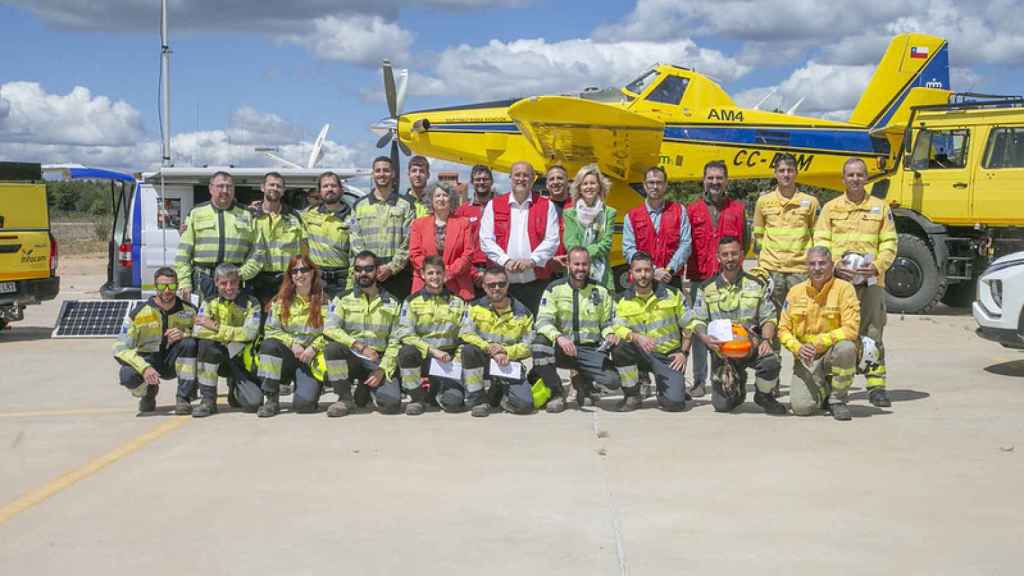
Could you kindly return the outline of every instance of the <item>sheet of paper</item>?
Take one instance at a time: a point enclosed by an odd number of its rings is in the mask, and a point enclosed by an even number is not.
[[[510,362],[504,367],[498,365],[498,363],[492,359],[490,362],[490,377],[499,377],[518,380],[522,378],[522,365],[518,362]]]
[[[432,357],[429,369],[429,375],[439,377],[457,380],[461,379],[462,371],[462,364],[453,361],[447,362],[442,362]]]
[[[231,342],[226,345],[229,355],[229,356],[233,358],[243,350],[246,344],[242,342]]]
[[[730,319],[719,319],[717,320],[713,320],[709,323],[707,331],[709,337],[714,338],[720,341],[724,342],[733,340],[732,323]]]

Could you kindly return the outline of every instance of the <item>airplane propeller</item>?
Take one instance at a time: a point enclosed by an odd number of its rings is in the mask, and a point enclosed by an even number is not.
[[[401,69],[397,70],[398,80],[396,85],[395,73],[389,60],[385,59],[382,63],[382,71],[385,93],[389,116],[370,127],[373,132],[381,135],[376,144],[377,148],[383,148],[391,144],[390,156],[395,174],[396,190],[398,181],[399,163],[399,150],[407,156],[411,155],[411,151],[398,137],[397,131],[398,119],[403,110],[407,92],[408,78],[408,69]]]

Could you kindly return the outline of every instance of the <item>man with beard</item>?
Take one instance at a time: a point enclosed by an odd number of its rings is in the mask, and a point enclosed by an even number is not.
[[[408,296],[411,289],[412,275],[409,266],[409,233],[415,210],[410,199],[394,190],[393,167],[390,158],[382,156],[375,159],[372,165],[373,190],[354,205],[350,228],[352,253],[366,251],[373,252],[379,259],[375,280],[400,303]]]
[[[460,204],[453,216],[467,218],[470,224],[470,233],[476,241],[476,248],[471,261],[472,265],[470,271],[474,284],[477,299],[486,295],[482,285],[483,281],[483,273],[488,265],[487,256],[480,246],[480,226],[484,208],[490,201],[493,195],[493,176],[490,168],[484,165],[474,165],[471,171],[471,182],[474,189],[473,202]]]
[[[464,342],[460,352],[463,368],[463,385],[465,392],[465,405],[474,417],[487,417],[493,407],[500,407],[509,413],[522,414],[532,413],[534,406],[532,392],[521,362],[530,356],[530,343],[534,340],[533,317],[525,306],[508,295],[508,273],[502,268],[493,265],[484,272],[483,284],[487,296],[473,302],[465,314],[458,337]],[[492,361],[502,368],[518,361],[520,373],[517,378],[492,374],[490,366]],[[484,400],[484,383],[489,379],[492,383]]]
[[[395,334],[398,325],[401,303],[378,284],[379,261],[376,255],[368,251],[357,253],[353,260],[354,289],[343,296],[334,298],[331,302],[324,331],[327,341],[324,353],[328,379],[339,399],[328,408],[327,417],[343,417],[356,406],[365,406],[372,400],[382,413],[397,413],[401,407],[401,392],[398,381],[393,377],[397,364],[397,355],[400,343]],[[351,383],[356,378],[360,379],[353,402]]]
[[[407,170],[410,187],[407,192],[407,196],[412,200],[415,211],[415,219],[430,214],[428,206],[430,200],[427,196],[427,185],[430,175],[429,161],[423,156],[417,155],[410,158],[407,164]]]
[[[784,415],[787,409],[775,399],[771,392],[777,384],[781,363],[771,344],[776,332],[776,315],[766,283],[742,270],[742,245],[737,238],[727,236],[719,239],[718,256],[720,266],[718,274],[699,288],[692,307],[688,314],[687,330],[695,334],[692,339],[701,341],[712,353],[712,403],[716,412],[730,412],[745,401],[747,369],[753,367],[756,373],[755,403],[771,415]],[[715,320],[728,320],[734,328],[739,325],[747,332],[750,345],[749,353],[743,358],[725,357],[720,347],[726,343],[708,334],[708,325]]]
[[[797,285],[789,291],[781,315],[779,330],[779,341],[794,354],[794,376],[790,392],[792,411],[797,415],[813,415],[826,406],[836,420],[845,421],[852,417],[846,404],[847,392],[853,381],[857,359],[857,343],[860,320],[860,306],[854,287],[846,281],[834,277],[832,257],[827,247],[815,246],[807,252],[807,261],[810,279]]]
[[[681,274],[691,253],[691,231],[687,212],[681,204],[666,199],[667,179],[664,168],[653,166],[646,170],[644,184],[646,198],[643,204],[630,210],[623,221],[622,245],[624,258],[628,264],[639,250],[651,256],[654,269],[654,280],[662,285],[674,284],[681,289]]]
[[[173,268],[162,267],[155,271],[154,279],[156,294],[134,308],[124,322],[120,335],[113,348],[114,357],[120,366],[119,377],[121,385],[129,389],[134,397],[139,398],[139,413],[154,412],[161,379],[179,378],[175,414],[184,415],[192,412],[191,400],[196,393],[196,341],[190,337],[196,315],[195,306],[177,297],[175,291],[179,289],[177,274]]]
[[[511,193],[494,198],[484,209],[480,230],[480,244],[489,260],[506,269],[509,275],[510,295],[522,303],[533,313],[538,309],[540,298],[551,276],[550,270],[546,267],[557,249],[559,241],[559,228],[556,210],[547,198],[533,192],[532,188],[536,177],[533,167],[528,162],[520,161],[511,166]]]
[[[426,398],[421,385],[421,377],[429,374],[431,360],[448,363],[453,361],[458,343],[458,335],[466,304],[461,298],[449,292],[445,285],[445,268],[443,258],[434,254],[424,259],[422,270],[424,285],[422,289],[410,296],[402,306],[397,333],[393,336],[403,344],[397,353],[403,391],[410,396],[411,401],[406,408],[406,415],[417,415],[423,412],[426,404],[435,398],[446,412],[462,410],[465,398],[460,381],[430,375],[430,398]]]
[[[605,287],[590,280],[590,257],[586,248],[578,246],[569,251],[569,265],[567,277],[553,283],[544,291],[536,324],[537,335],[532,346],[534,369],[553,395],[547,404],[547,412],[557,413],[564,410],[564,391],[556,368],[575,369],[578,373],[577,403],[581,409],[596,384],[605,389],[619,389],[620,379],[608,360],[607,349],[619,343],[619,337],[613,333],[614,307],[611,296]]]
[[[348,273],[350,248],[348,222],[350,208],[342,200],[344,189],[341,181],[336,173],[328,171],[320,175],[318,182],[318,195],[320,203],[306,209],[301,215],[307,229],[309,259],[320,268],[326,298],[332,298],[341,294],[345,289]]]
[[[260,269],[252,281],[254,294],[264,307],[274,297],[279,289],[289,262],[292,257],[300,253],[305,247],[306,233],[299,214],[284,204],[282,200],[285,190],[285,179],[277,172],[269,172],[264,177],[261,187],[263,199],[259,207],[254,212],[254,224],[257,235],[257,259],[261,264]]]
[[[614,331],[621,341],[612,351],[612,357],[620,378],[624,394],[623,411],[632,411],[641,406],[639,383],[640,370],[655,373],[658,404],[666,411],[681,411],[685,406],[684,373],[690,342],[684,332],[686,309],[681,291],[654,280],[654,268],[651,256],[644,252],[636,252],[629,265],[634,284],[620,296],[616,304]]]
[[[742,255],[745,251],[746,223],[743,203],[727,197],[727,167],[722,160],[707,162],[704,168],[703,196],[688,204],[687,210],[692,232],[693,249],[688,261],[686,274],[690,284],[690,299],[693,304],[699,286],[717,274],[719,265],[718,253],[720,238],[731,237],[740,242],[742,268]],[[694,397],[702,397],[707,392],[704,385],[707,375],[707,362],[708,352],[701,339],[694,339],[692,349],[694,383],[690,393]]]

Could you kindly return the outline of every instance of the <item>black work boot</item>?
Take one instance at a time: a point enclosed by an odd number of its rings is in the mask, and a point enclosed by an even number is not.
[[[181,397],[177,397],[174,412],[175,415],[188,415],[192,413],[192,406],[190,401],[186,398]]]
[[[486,403],[482,402],[482,403],[476,405],[471,408],[471,415],[474,417],[486,417],[490,415],[491,410],[490,406]]]
[[[565,409],[565,403],[561,396],[555,396],[548,400],[545,408],[546,412],[551,413],[562,413]]]
[[[689,391],[689,395],[693,398],[700,398],[704,397],[707,393],[705,385],[702,381],[694,384]]]
[[[876,407],[891,407],[891,402],[884,388],[872,388],[869,392],[869,402]]]
[[[425,410],[425,407],[423,403],[418,401],[413,401],[408,403],[405,409],[405,415],[416,416],[423,414]]]
[[[155,411],[156,403],[156,398],[159,390],[159,386],[148,386],[145,394],[139,399],[138,408],[139,413],[151,413]],[[146,384],[142,384],[143,386],[147,386]]]
[[[217,413],[218,411],[215,398],[203,398],[198,406],[193,410],[192,415],[195,418],[203,418]]]
[[[641,407],[642,403],[642,398],[639,396],[629,395],[624,398],[619,408],[620,412],[631,412]]]
[[[257,417],[264,418],[276,416],[280,412],[279,399],[279,395],[275,394],[267,394],[265,402],[257,411]]]
[[[852,419],[852,415],[848,406],[844,403],[833,403],[829,405],[829,410],[836,421],[848,421]]]
[[[768,415],[785,415],[787,411],[786,407],[777,400],[772,394],[759,391],[756,391],[754,397],[754,402],[763,408]]]
[[[228,384],[227,397],[228,405],[233,408],[243,408],[242,403],[238,399],[236,395],[237,389],[237,380],[233,378],[228,378]]]

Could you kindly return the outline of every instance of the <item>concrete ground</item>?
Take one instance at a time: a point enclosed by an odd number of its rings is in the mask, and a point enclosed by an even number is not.
[[[158,415],[137,418],[134,400],[115,383],[110,340],[50,340],[57,304],[31,307],[25,320],[0,333],[0,574],[320,574],[333,571],[362,574],[650,574],[775,572],[781,574],[1018,574],[1024,535],[1024,356],[975,337],[973,319],[960,310],[918,317],[891,315],[886,339],[893,408],[882,410],[869,406],[862,389],[853,395],[854,421],[840,424],[829,417],[767,417],[750,402],[734,415],[715,414],[704,397],[681,415],[650,408],[626,415],[611,411],[614,401],[595,411],[475,418],[431,412],[418,418],[361,413],[339,420],[286,413],[271,420],[229,411],[205,420],[171,416],[173,385],[163,387]],[[101,281],[103,260],[78,258],[62,263],[63,298],[89,298]]]

